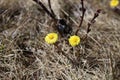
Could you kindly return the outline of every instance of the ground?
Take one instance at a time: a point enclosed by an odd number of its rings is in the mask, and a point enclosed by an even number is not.
[[[45,11],[37,4],[31,0],[1,0],[0,3],[0,79],[3,80],[120,80],[120,7],[118,6],[117,11],[109,6],[109,0],[85,0],[85,4],[86,10],[85,16],[83,24],[78,33],[81,39],[81,41],[79,45],[75,47],[71,47],[68,41],[68,37],[62,37],[54,27],[55,24],[51,17],[47,15]],[[81,11],[78,9],[81,7],[80,0],[51,0],[52,5],[54,11],[57,16],[61,18],[65,18],[72,27],[73,31],[71,35],[75,35],[74,34],[80,22]],[[59,40],[54,44],[47,44],[44,39],[46,35],[51,32],[56,32],[59,36]],[[94,15],[94,14],[98,8],[102,10],[97,18],[95,23],[91,26],[91,30],[85,39],[87,26],[88,23]],[[43,3],[47,6],[47,0],[42,0]]]

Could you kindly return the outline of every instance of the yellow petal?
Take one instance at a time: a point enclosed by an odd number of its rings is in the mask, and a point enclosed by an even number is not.
[[[119,5],[119,0],[111,0],[110,2],[110,6],[113,7],[115,7]]]
[[[77,46],[80,42],[80,37],[75,35],[73,37],[72,35],[69,39],[69,44],[74,47],[75,46]]]
[[[56,42],[58,40],[58,36],[57,33],[50,33],[46,35],[45,40],[48,44],[52,44]]]

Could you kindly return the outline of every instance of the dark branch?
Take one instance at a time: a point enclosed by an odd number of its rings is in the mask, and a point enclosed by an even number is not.
[[[37,0],[32,0],[35,2],[40,5],[51,18],[56,19],[54,15],[44,6],[42,2]]]
[[[101,9],[98,9],[91,20],[88,24],[87,31],[87,35],[91,30],[90,28],[91,26],[95,21],[95,20],[99,15],[99,14],[101,11]]]
[[[53,16],[56,16],[51,6],[51,0],[48,0],[48,2],[49,8]]]
[[[75,34],[77,35],[79,30],[80,30],[80,26],[81,27],[83,22],[86,9],[85,10],[84,4],[84,0],[81,0],[81,5],[83,6],[79,9],[82,10],[82,14],[80,23],[77,30],[76,30]]]

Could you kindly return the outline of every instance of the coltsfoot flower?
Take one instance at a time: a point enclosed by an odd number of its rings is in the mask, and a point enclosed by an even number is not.
[[[77,46],[80,42],[80,37],[75,35],[73,37],[72,35],[69,39],[69,43],[72,47]]]
[[[119,0],[111,0],[110,2],[110,6],[113,7],[115,7],[119,5]]]
[[[50,33],[46,35],[45,40],[48,44],[52,44],[56,42],[58,39],[58,34],[56,33]]]

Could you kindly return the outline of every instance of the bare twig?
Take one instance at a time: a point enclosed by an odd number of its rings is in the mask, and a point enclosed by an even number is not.
[[[84,4],[84,0],[81,0],[81,3],[82,7],[80,9],[82,12],[81,20],[77,30],[76,30],[75,34],[77,35],[79,30],[80,30],[80,26],[81,27],[83,22],[86,9],[85,10]]]
[[[85,37],[82,39],[85,40],[87,38],[88,34],[91,30],[91,28],[90,30],[91,25],[95,23],[95,19],[99,16],[99,14],[101,11],[101,9],[98,9],[91,20],[90,21],[89,23],[88,21],[88,25]]]
[[[95,23],[95,19],[99,16],[99,14],[101,11],[101,9],[98,9],[94,15],[94,16],[88,24],[87,30],[87,34],[92,30],[90,28],[93,23]]]
[[[56,19],[54,15],[44,6],[42,2],[37,0],[32,0],[41,6],[52,19]]]
[[[53,16],[56,16],[51,6],[51,0],[48,0],[48,2],[49,8]]]
[[[71,17],[69,15],[65,10],[61,8],[61,11],[68,17],[69,17],[72,22],[77,26],[79,26],[79,24]]]

